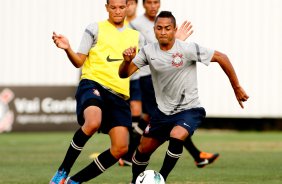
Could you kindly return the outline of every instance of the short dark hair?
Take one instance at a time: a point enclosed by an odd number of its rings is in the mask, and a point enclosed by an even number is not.
[[[143,0],[143,5],[146,1],[147,0]],[[161,0],[159,0],[159,1],[160,1]]]
[[[158,18],[170,18],[172,23],[173,23],[174,27],[176,27],[176,20],[172,13],[169,11],[161,11],[157,16],[155,20],[155,24],[157,22]]]
[[[106,3],[109,4],[109,0],[106,0]],[[126,4],[128,1],[129,0],[126,0]],[[139,0],[135,0],[137,1]]]

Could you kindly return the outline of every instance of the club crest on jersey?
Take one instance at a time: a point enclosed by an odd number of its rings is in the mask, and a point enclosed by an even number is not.
[[[182,59],[183,55],[179,53],[176,53],[172,55],[173,59],[172,62],[172,66],[178,67],[183,65],[183,60]]]
[[[100,94],[98,90],[97,89],[93,89],[93,94],[97,95],[95,96],[100,96]]]

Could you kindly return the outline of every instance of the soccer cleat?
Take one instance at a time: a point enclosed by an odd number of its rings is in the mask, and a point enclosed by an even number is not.
[[[65,181],[67,177],[67,175],[66,171],[63,170],[61,171],[58,170],[53,177],[50,182],[50,184],[64,184]]]
[[[121,158],[120,158],[118,162],[119,166],[132,166],[132,162],[125,160]]]
[[[203,159],[199,162],[195,162],[195,163],[198,168],[202,168],[209,164],[213,163],[219,156],[219,153],[214,153],[200,152],[200,158]]]
[[[70,177],[69,177],[65,180],[64,184],[81,184],[78,182],[76,182],[70,179]]]

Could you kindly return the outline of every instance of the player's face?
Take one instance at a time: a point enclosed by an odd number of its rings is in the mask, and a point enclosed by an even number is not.
[[[149,17],[154,18],[156,17],[160,7],[160,0],[145,0],[144,4],[143,5],[143,6],[145,10],[145,15]]]
[[[176,29],[171,19],[169,18],[158,18],[154,26],[154,29],[155,35],[160,45],[166,45],[172,43],[175,39],[175,37]]]
[[[109,21],[112,23],[116,25],[123,24],[124,19],[126,15],[127,5],[126,0],[109,0],[109,4],[106,4],[106,8],[109,14]]]
[[[131,17],[135,15],[136,13],[137,8],[137,4],[135,0],[128,0],[128,7],[126,13],[128,17]]]

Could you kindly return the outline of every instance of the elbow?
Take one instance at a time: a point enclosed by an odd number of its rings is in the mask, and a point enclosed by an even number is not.
[[[222,64],[226,62],[227,61],[229,61],[229,59],[227,55],[223,53],[216,51],[212,60],[212,61],[217,62],[220,64]]]
[[[77,68],[80,68],[82,66],[78,65],[74,65],[76,69]]]
[[[222,60],[226,61],[229,60],[228,56],[226,54],[222,53],[222,57],[221,55]]]
[[[77,63],[73,62],[74,67],[79,68],[81,68],[83,64],[83,62],[79,62]]]
[[[128,76],[128,74],[124,72],[119,72],[119,77],[122,78],[127,78]]]

